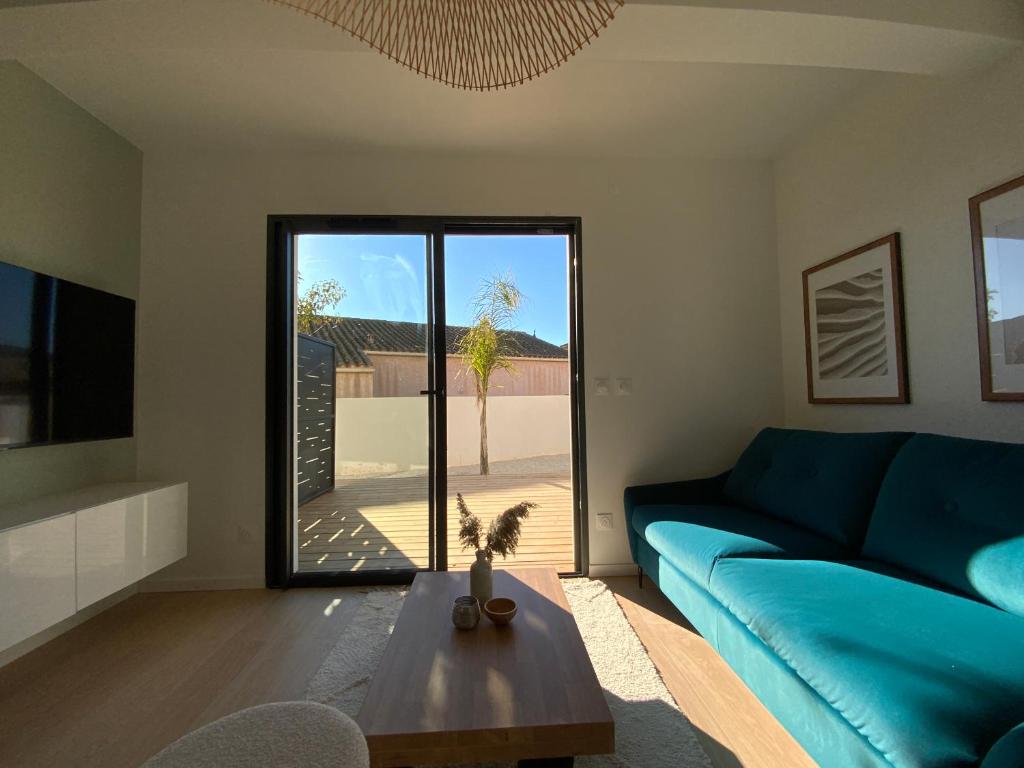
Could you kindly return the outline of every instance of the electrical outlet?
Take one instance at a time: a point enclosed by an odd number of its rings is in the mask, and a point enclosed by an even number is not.
[[[612,514],[597,514],[597,526],[598,530],[612,530],[613,528]]]

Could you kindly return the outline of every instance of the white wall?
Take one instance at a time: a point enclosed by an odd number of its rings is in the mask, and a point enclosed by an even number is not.
[[[490,463],[542,456],[571,453],[571,414],[569,395],[541,395],[527,396],[504,395],[487,399],[488,454]],[[447,404],[447,464],[451,467],[479,464],[479,412],[475,397],[449,397]]]
[[[958,80],[919,81],[915,87],[902,86],[870,93],[812,133],[777,163],[777,199],[786,423],[793,426],[849,430],[902,429],[1017,441],[1024,440],[1024,405],[981,402],[973,274],[967,201],[973,195],[1024,172],[1024,53],[986,71]],[[893,231],[901,231],[911,406],[810,406],[806,399],[801,270]]]
[[[142,155],[140,151],[20,64],[0,61],[0,260],[135,299],[139,280]],[[134,478],[136,451],[133,439],[124,439],[0,451],[0,505],[103,482]]]
[[[412,397],[341,398],[336,400],[335,461],[337,477],[383,474],[427,467],[429,425],[426,398]],[[528,396],[503,396],[488,398],[488,455],[491,462],[571,453],[571,416],[569,396],[548,395]],[[452,467],[473,465],[479,463],[479,412],[475,397],[450,397],[447,402],[447,466]]]
[[[503,159],[456,156],[309,154],[281,151],[261,154],[147,155],[144,181],[140,393],[139,470],[144,475],[190,480],[190,556],[158,577],[177,584],[262,584],[264,512],[264,344],[266,216],[273,213],[582,215],[590,516],[606,511],[616,516],[613,531],[598,531],[591,522],[590,553],[593,564],[629,563],[620,498],[626,484],[701,475],[723,469],[758,428],[782,418],[778,325],[763,319],[778,314],[772,171],[769,163]],[[632,376],[632,397],[594,397],[593,376]]]

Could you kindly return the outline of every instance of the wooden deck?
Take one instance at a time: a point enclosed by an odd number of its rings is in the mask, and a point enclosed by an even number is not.
[[[334,490],[301,506],[298,515],[299,571],[331,570],[360,571],[429,567],[428,485],[426,476],[351,480],[338,483]],[[449,476],[448,531],[448,556],[450,569],[466,569],[474,559],[474,552],[462,550],[457,538],[458,528],[455,494],[461,491],[471,511],[487,524],[496,514],[521,501],[533,501],[539,505],[524,522],[522,535],[516,557],[495,563],[500,567],[551,565],[561,572],[575,571],[571,479],[562,475]]]

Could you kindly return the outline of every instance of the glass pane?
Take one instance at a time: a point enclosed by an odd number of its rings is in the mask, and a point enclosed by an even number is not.
[[[982,225],[988,305],[991,382],[994,392],[1024,393],[1024,186],[987,201],[981,205]]]
[[[524,500],[538,505],[523,522],[516,556],[494,561],[497,567],[553,565],[563,572],[575,571],[569,351],[568,236],[553,235],[459,235],[445,238],[446,317],[448,342],[447,381],[448,560],[450,569],[467,568],[474,556],[472,548],[463,549],[459,541],[455,494],[462,493],[470,510],[487,526],[497,514]]]
[[[420,235],[331,235],[302,235],[297,238],[296,324],[297,434],[295,562],[299,571],[374,571],[431,567],[428,398],[419,394],[428,388],[427,237]]]

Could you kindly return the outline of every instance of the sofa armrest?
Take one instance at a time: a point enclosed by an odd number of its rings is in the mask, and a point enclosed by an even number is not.
[[[1012,729],[995,743],[981,763],[981,768],[1015,768],[1021,765],[1024,758],[1024,722]]]
[[[719,504],[724,502],[724,487],[731,470],[713,477],[665,483],[627,487],[624,492],[624,502],[626,530],[632,556],[635,563],[637,556],[637,535],[632,526],[632,517],[636,507],[647,505],[664,504]]]

